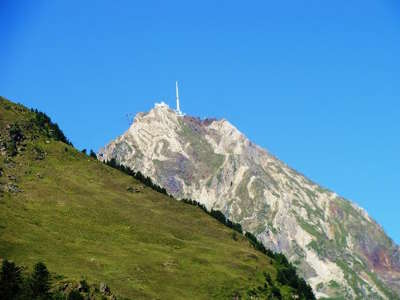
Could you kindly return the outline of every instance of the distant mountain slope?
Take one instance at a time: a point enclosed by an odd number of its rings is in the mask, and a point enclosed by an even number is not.
[[[244,229],[253,233],[269,248],[287,254],[291,261],[297,265],[316,291],[319,297],[337,297],[345,299],[396,299],[400,292],[400,250],[376,222],[371,219],[363,209],[312,182],[249,140],[226,120],[200,119],[188,116],[182,117],[166,106],[159,105],[147,113],[139,113],[130,128],[122,135],[100,150],[98,157],[102,160],[114,159],[153,178],[170,193],[179,198],[190,198],[201,202],[209,208],[219,209],[233,221],[241,223]]]
[[[119,297],[135,299],[230,299],[237,294],[247,298],[250,289],[261,293],[267,283],[267,289],[280,294],[286,299],[292,298],[293,289],[277,282],[278,262],[255,250],[243,236],[222,225],[198,208],[175,200],[152,190],[136,180],[81,153],[70,145],[57,126],[44,115],[32,112],[24,107],[0,98],[0,257],[14,260],[17,264],[31,266],[40,260],[56,273],[65,275],[68,279],[79,281],[83,275],[90,283],[106,282]]]

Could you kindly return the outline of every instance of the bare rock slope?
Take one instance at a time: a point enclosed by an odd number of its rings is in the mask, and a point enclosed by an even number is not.
[[[116,159],[120,163],[153,178],[156,183],[164,187],[177,198],[189,198],[200,202],[211,208],[220,210],[233,221],[241,223],[244,230],[254,233],[268,248],[285,253],[311,285],[319,298],[341,297],[345,299],[397,299],[400,292],[400,249],[368,215],[363,209],[332,192],[323,188],[292,169],[262,148],[252,143],[227,120],[203,119],[178,115],[166,105],[157,105],[150,112],[138,114],[130,128],[126,132],[99,151],[98,156],[100,160]]]

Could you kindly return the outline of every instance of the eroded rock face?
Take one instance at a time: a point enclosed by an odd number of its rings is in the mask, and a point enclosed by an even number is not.
[[[358,297],[376,299],[393,299],[400,293],[400,250],[363,209],[312,182],[249,140],[226,120],[205,119],[179,116],[166,106],[159,106],[147,113],[139,113],[130,128],[122,135],[99,151],[98,158],[105,161],[114,158],[120,163],[153,178],[155,182],[177,198],[190,198],[205,204],[207,208],[219,209],[230,219],[241,224],[244,230],[252,232],[269,248],[285,253],[310,283],[319,297],[343,296],[347,299]]]

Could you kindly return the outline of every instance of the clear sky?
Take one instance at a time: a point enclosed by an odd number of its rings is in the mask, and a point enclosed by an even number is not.
[[[395,241],[400,242],[400,134],[400,3],[396,0],[346,0],[324,1],[319,0],[265,1],[99,1],[38,1],[0,0],[0,95],[46,112],[58,123],[76,147],[96,150],[127,129],[126,114],[149,110],[155,101],[163,100],[174,106],[175,80],[179,80],[182,110],[194,116],[226,118],[253,141],[264,147],[294,168],[324,186],[354,201],[366,209]]]

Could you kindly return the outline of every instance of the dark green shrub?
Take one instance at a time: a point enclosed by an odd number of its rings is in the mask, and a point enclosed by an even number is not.
[[[80,291],[87,293],[89,290],[89,286],[85,279],[84,279],[82,280],[81,280],[79,284],[80,284]]]
[[[234,241],[238,241],[237,233],[235,232],[232,233],[232,238]]]
[[[9,134],[10,138],[7,144],[7,149],[8,153],[10,156],[14,156],[17,155],[17,146],[23,139],[24,141],[24,136],[22,131],[20,127],[16,124],[14,124],[10,127],[9,132]]]
[[[84,298],[80,293],[79,291],[75,290],[74,290],[70,292],[67,299],[70,300],[84,300]]]
[[[271,290],[272,296],[279,300],[282,299],[282,296],[280,292],[279,288],[275,287],[277,286],[272,286]]]

